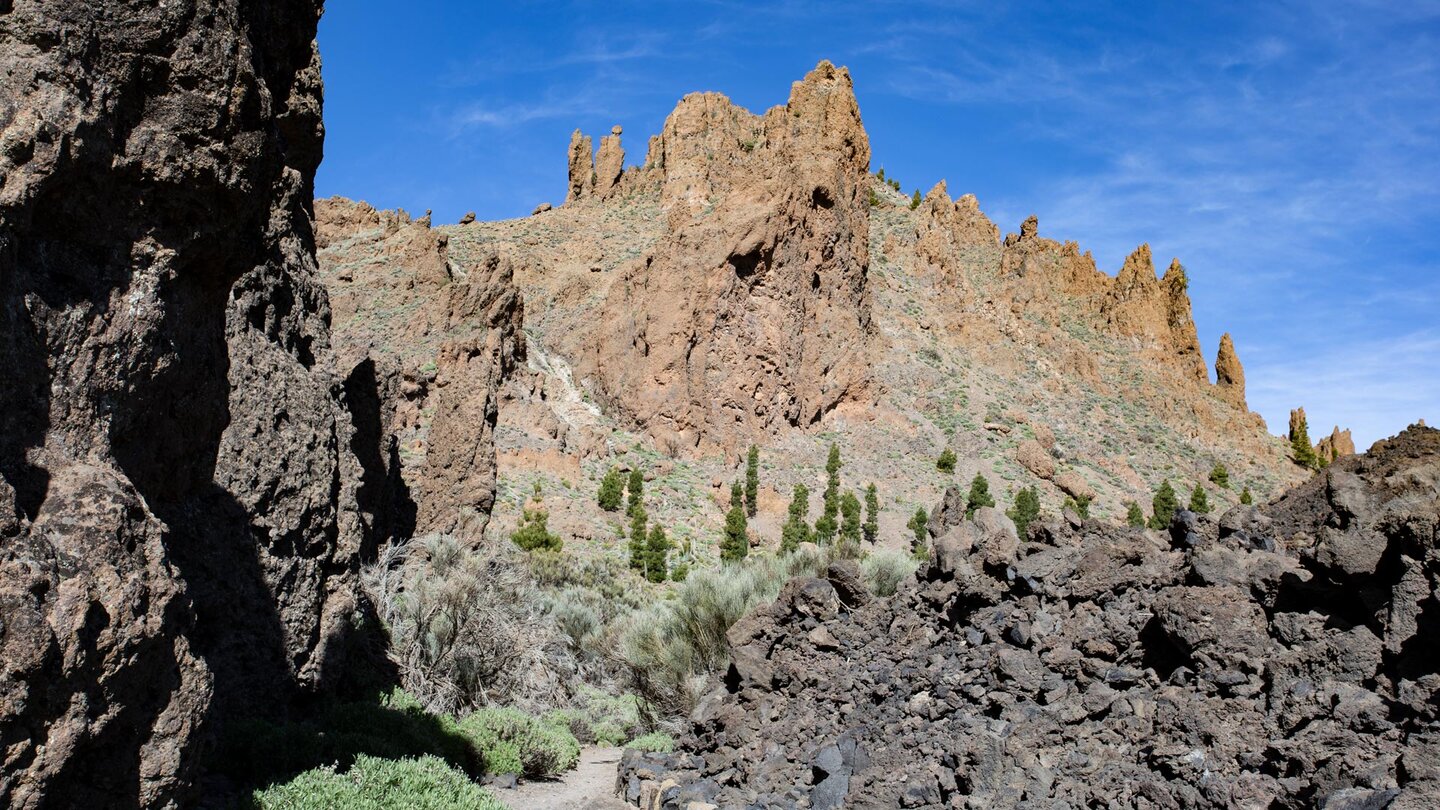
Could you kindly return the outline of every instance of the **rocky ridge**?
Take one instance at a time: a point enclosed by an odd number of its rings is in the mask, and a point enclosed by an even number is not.
[[[1084,521],[1046,523],[1020,539],[1005,516],[985,507],[968,521],[950,497],[937,508],[933,559],[895,598],[870,602],[849,587],[855,573],[837,564],[826,579],[796,579],[773,605],[741,621],[728,633],[734,659],[724,685],[700,703],[679,754],[626,753],[617,788],[631,803],[658,808],[685,807],[691,802],[750,807],[1031,807],[1038,806],[1423,808],[1440,803],[1440,629],[1433,596],[1440,585],[1440,430],[1414,427],[1358,456],[1346,457],[1264,509],[1236,506],[1215,520],[1181,510],[1165,534]]]
[[[949,482],[934,475],[933,459],[947,445],[960,457],[957,479],[984,473],[1008,500],[1019,487],[1035,485],[1050,510],[1075,494],[1095,494],[1097,513],[1119,517],[1128,499],[1145,503],[1163,479],[1187,487],[1202,481],[1214,502],[1234,504],[1242,485],[1263,498],[1298,480],[1301,472],[1244,402],[1244,374],[1233,341],[1222,341],[1213,384],[1200,354],[1186,289],[1190,281],[1178,261],[1159,279],[1147,247],[1138,248],[1115,278],[1100,271],[1076,242],[1047,239],[1033,216],[1005,240],[971,194],[952,199],[943,180],[917,206],[869,173],[869,150],[848,73],[826,63],[793,87],[787,104],[754,116],[714,92],[688,95],[650,140],[644,164],[624,169],[603,193],[595,183],[619,164],[619,132],[602,139],[603,161],[580,132],[571,138],[567,203],[521,219],[436,227],[425,238],[441,241],[453,272],[503,257],[524,297],[525,368],[502,392],[495,433],[500,455],[495,526],[513,527],[534,484],[542,485],[553,525],[565,536],[603,547],[615,533],[587,497],[609,465],[648,469],[662,522],[710,545],[723,519],[725,491],[748,444],[759,444],[767,461],[755,539],[776,537],[793,484],[817,485],[829,441],[844,444],[851,484],[882,481],[881,535],[899,545],[915,503],[935,500]],[[341,219],[322,225],[321,275],[337,304],[337,341],[394,357],[405,380],[429,376],[441,334],[413,309],[387,305],[422,267]],[[404,408],[400,459],[408,480],[417,477],[430,447],[428,408]],[[1238,482],[1234,491],[1205,482],[1217,462]]]

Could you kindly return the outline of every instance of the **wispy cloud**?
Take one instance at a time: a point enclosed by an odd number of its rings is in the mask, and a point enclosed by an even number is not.
[[[1426,329],[1389,338],[1338,345],[1319,353],[1282,356],[1272,351],[1260,362],[1252,361],[1247,368],[1248,396],[1252,408],[1263,414],[1274,432],[1284,431],[1290,409],[1303,404],[1307,410],[1312,438],[1317,439],[1335,425],[1351,428],[1358,447],[1363,450],[1376,440],[1392,435],[1422,417],[1431,425],[1440,421],[1440,330]],[[1296,394],[1303,391],[1303,402]]]

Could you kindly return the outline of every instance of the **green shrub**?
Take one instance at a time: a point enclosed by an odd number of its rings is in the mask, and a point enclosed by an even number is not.
[[[800,544],[810,539],[810,530],[807,522],[809,503],[809,489],[803,484],[797,484],[794,488],[786,522],[782,527],[780,549],[783,554],[793,552]]]
[[[977,508],[986,507],[993,507],[995,502],[989,491],[988,480],[981,474],[977,473],[971,484],[970,490],[967,497],[966,510],[966,517],[972,517]]]
[[[602,480],[597,497],[598,504],[603,510],[611,512],[618,511],[623,501],[624,491],[624,482],[618,468],[611,467],[606,473]]]
[[[840,530],[840,538],[842,543],[847,544],[853,549],[858,547],[862,535],[861,530],[861,516],[862,506],[860,501],[853,492],[847,490],[841,498],[840,507],[842,522]]]
[[[1168,528],[1179,505],[1176,493],[1167,479],[1157,491],[1152,501],[1152,513],[1149,524],[1152,529],[1161,530]]]
[[[747,456],[744,496],[747,516],[752,518],[757,515],[758,507],[758,490],[759,486],[758,467],[758,447],[751,444]]]
[[[361,754],[347,770],[328,765],[306,771],[285,782],[256,791],[252,796],[252,806],[261,810],[331,810],[335,808],[362,808],[368,810],[504,810],[505,806],[460,771],[434,756],[391,760]]]
[[[1067,497],[1063,507],[1073,511],[1076,515],[1082,519],[1088,519],[1090,515],[1089,511],[1092,500],[1091,496],[1080,495],[1079,496]]]
[[[1127,524],[1131,527],[1144,527],[1146,522],[1144,514],[1139,504],[1132,501],[1128,503],[1127,510]]]
[[[913,535],[911,551],[913,556],[920,557],[925,551],[928,532],[928,523],[929,515],[923,507],[917,507],[916,511],[907,524]]]
[[[1200,514],[1208,513],[1210,510],[1207,494],[1200,483],[1197,483],[1192,491],[1188,507],[1190,511]]]
[[[1016,495],[1014,506],[1007,513],[1015,524],[1019,537],[1023,538],[1027,537],[1027,529],[1031,522],[1038,518],[1040,510],[1040,504],[1037,491],[1032,487],[1024,487]]]
[[[560,536],[548,532],[548,514],[543,510],[524,510],[521,527],[511,535],[512,542],[518,547],[526,551],[546,550],[553,551],[559,550],[563,545]]]
[[[912,555],[888,549],[873,551],[861,563],[862,573],[868,589],[877,596],[883,597],[893,595],[903,581],[913,576],[918,564]]]
[[[668,557],[670,550],[674,548],[674,543],[668,539],[663,528],[657,523],[651,527],[646,545],[645,568],[644,574],[651,583],[664,583],[668,578]]]
[[[628,538],[629,565],[631,569],[644,574],[648,555],[648,538],[647,527],[648,515],[642,503],[634,503],[630,509],[631,523]]]
[[[719,671],[728,661],[729,649],[725,633],[757,604],[774,600],[786,580],[802,571],[812,574],[824,571],[829,556],[795,553],[779,557],[759,556],[717,569],[695,569],[675,591],[675,598],[629,614],[619,640],[618,654],[625,664],[630,687],[650,706],[669,716],[688,714],[707,685],[707,677]]]
[[[1301,466],[1313,470],[1320,468],[1319,459],[1310,443],[1307,420],[1300,419],[1295,430],[1291,431],[1290,439],[1294,461]]]
[[[942,452],[938,458],[936,464],[937,470],[949,474],[954,472],[957,462],[957,458],[953,450],[947,447]]]
[[[650,752],[669,753],[675,751],[675,741],[670,736],[660,732],[651,732],[635,738],[626,743],[625,747]]]
[[[1253,505],[1253,497],[1247,486],[1242,492],[1240,498],[1240,503],[1244,505]]]
[[[870,544],[877,542],[879,528],[878,523],[879,503],[877,487],[872,483],[867,486],[865,493],[865,513],[866,517],[862,529],[865,541]]]
[[[619,746],[626,740],[640,733],[643,729],[638,698],[631,694],[614,696],[583,683],[578,686],[573,707],[548,711],[542,718],[544,723],[567,729],[583,744],[598,744],[608,746]]]
[[[627,514],[633,513],[643,502],[644,476],[642,471],[638,467],[630,471],[627,484],[628,497],[627,508]]]
[[[1230,486],[1227,470],[1223,464],[1217,463],[1212,469],[1209,475],[1209,480],[1220,488],[1228,489]]]
[[[510,707],[484,707],[474,711],[459,723],[459,730],[480,753],[485,771],[492,774],[517,773],[532,777],[550,777],[574,768],[579,760],[580,744],[568,727],[549,723]]]
[[[912,195],[909,209],[914,210],[918,208],[922,201],[922,198],[919,189],[915,189]]]
[[[749,551],[749,544],[747,522],[742,498],[738,500],[732,499],[732,504],[727,514],[720,546],[721,558],[723,562],[736,562],[745,558]]]

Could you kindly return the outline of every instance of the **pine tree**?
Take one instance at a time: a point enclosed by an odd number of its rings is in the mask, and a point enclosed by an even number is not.
[[[919,189],[915,189],[912,195],[909,209],[914,210],[918,208],[922,201],[922,198]]]
[[[617,511],[621,505],[624,493],[624,483],[618,469],[611,467],[602,479],[598,495],[598,504],[603,510],[611,512]]]
[[[1149,524],[1152,529],[1162,530],[1168,528],[1178,507],[1178,500],[1175,490],[1166,479],[1157,491],[1152,501],[1152,513]]]
[[[627,505],[627,514],[631,514],[643,501],[643,487],[644,481],[643,474],[638,467],[630,472],[628,480],[628,491],[629,499]]]
[[[1212,469],[1208,477],[1210,481],[1220,488],[1228,489],[1230,486],[1227,470],[1223,464],[1217,463]]]
[[[631,511],[631,522],[628,545],[630,568],[643,573],[645,571],[648,548],[647,526],[648,516],[643,506],[637,504]]]
[[[731,507],[738,505],[744,508],[744,495],[741,483],[738,480],[732,483],[730,502]]]
[[[1243,505],[1253,505],[1253,497],[1247,486],[1242,492],[1240,498],[1240,503]]]
[[[1208,513],[1210,510],[1207,494],[1200,483],[1197,483],[1192,491],[1188,507],[1189,510],[1198,514]]]
[[[966,518],[972,517],[977,509],[983,507],[992,507],[996,504],[989,492],[988,480],[981,474],[977,473],[971,484],[966,506]]]
[[[1127,507],[1127,524],[1132,527],[1144,527],[1146,520],[1142,509],[1136,502],[1130,501]]]
[[[667,561],[668,554],[673,545],[662,528],[658,523],[650,529],[647,542],[645,566],[645,575],[648,580],[655,583],[665,582],[668,577],[669,571]]]
[[[846,491],[841,499],[840,508],[842,519],[840,534],[841,542],[849,545],[853,548],[857,548],[861,539],[861,502],[852,491]]]
[[[1014,506],[1007,513],[1015,524],[1020,537],[1025,538],[1029,524],[1038,517],[1040,510],[1040,504],[1037,491],[1032,487],[1027,487],[1019,490],[1016,496]]]
[[[878,538],[878,518],[879,506],[878,493],[875,483],[870,483],[867,488],[865,495],[865,504],[866,520],[862,527],[862,531],[865,541],[870,544],[874,544]]]
[[[1091,496],[1082,495],[1067,498],[1063,506],[1073,511],[1076,515],[1082,519],[1087,519],[1091,516],[1089,510],[1092,500]]]
[[[917,556],[921,555],[925,549],[928,533],[927,529],[929,517],[924,507],[917,507],[916,511],[906,526],[913,532],[912,553]]]
[[[789,553],[797,549],[800,543],[807,542],[810,538],[808,523],[809,489],[803,484],[797,484],[794,488],[788,511],[788,517],[782,528],[780,549],[781,553]]]
[[[948,474],[954,472],[957,460],[957,457],[951,449],[947,447],[942,452],[938,458],[936,464],[937,470]]]
[[[838,518],[840,502],[840,480],[839,473],[842,467],[839,445],[831,444],[827,461],[827,483],[823,498],[823,508],[822,515],[815,523],[815,534],[818,543],[827,544],[833,540],[838,527]]]
[[[1314,470],[1319,468],[1319,460],[1309,439],[1307,420],[1301,419],[1290,437],[1295,462],[1308,469]]]
[[[757,446],[751,445],[747,457],[745,484],[745,502],[747,515],[755,518],[758,508],[758,491],[759,485],[758,464],[759,455]]]
[[[743,559],[748,555],[749,545],[746,520],[743,503],[736,501],[727,513],[724,534],[721,544],[721,559],[725,562],[735,562]]]
[[[548,516],[544,510],[524,510],[522,514],[522,525],[511,535],[512,543],[526,551],[546,550],[557,551],[562,547],[562,539],[557,535],[549,533],[547,528]]]

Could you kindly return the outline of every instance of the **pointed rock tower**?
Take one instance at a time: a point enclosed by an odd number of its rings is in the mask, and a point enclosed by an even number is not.
[[[1221,339],[1215,363],[1216,379],[1216,391],[1223,399],[1243,408],[1247,407],[1245,395],[1245,378],[1243,368],[1235,350],[1230,333],[1225,333]]]

